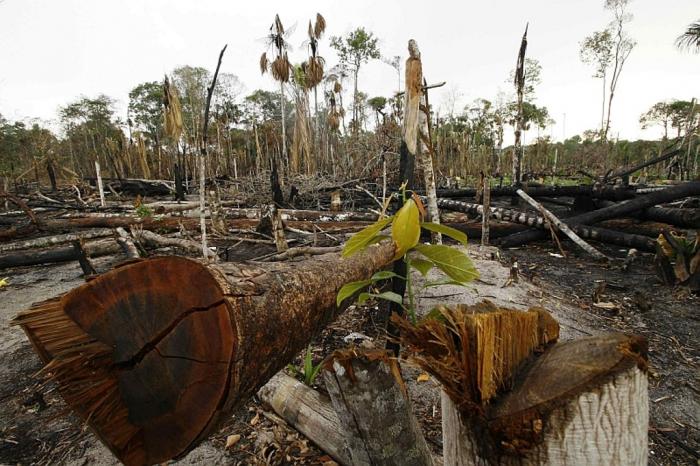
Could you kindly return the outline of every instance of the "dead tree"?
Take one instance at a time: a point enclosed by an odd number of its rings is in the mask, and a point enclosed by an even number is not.
[[[46,365],[43,373],[55,383],[68,405],[126,465],[152,464],[183,456],[203,440],[225,419],[292,359],[340,310],[336,305],[336,293],[347,282],[368,278],[377,270],[392,263],[394,244],[386,241],[344,260],[336,254],[316,256],[301,263],[266,263],[258,266],[232,263],[207,264],[203,261],[171,256],[133,262],[108,272],[60,297],[39,303],[16,318]]]
[[[523,97],[525,82],[525,57],[527,46],[527,39],[528,25],[527,25],[521,41],[515,70],[514,81],[517,97],[517,104],[515,136],[515,140],[513,149],[512,168],[512,185],[516,187],[520,187],[521,179],[522,147],[521,138],[522,132],[524,128],[523,107]]]

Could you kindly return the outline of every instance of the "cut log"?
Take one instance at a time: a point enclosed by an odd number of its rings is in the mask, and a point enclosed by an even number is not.
[[[148,244],[158,247],[176,247],[192,253],[198,254],[202,252],[201,244],[194,241],[181,238],[173,238],[162,236],[147,230],[139,229],[141,230],[132,229],[134,236],[138,241],[142,241]],[[218,256],[214,252],[207,248],[207,258],[214,260],[218,259]]]
[[[78,260],[78,252],[73,244],[47,249],[43,249],[23,251],[17,251],[0,255],[0,269],[23,266],[28,266],[41,264],[66,262]],[[86,253],[91,257],[96,257],[120,253],[120,248],[114,240],[102,240],[83,244]]]
[[[599,260],[606,260],[607,257],[591,246],[582,239],[563,222],[548,210],[520,189],[516,193],[529,204],[540,211],[543,216],[545,217],[576,244],[594,257]]]
[[[335,410],[344,428],[351,464],[359,466],[381,465],[390,466],[421,466],[433,464],[432,456],[412,410],[396,358],[390,358],[387,352],[375,350],[358,353],[355,349],[336,352],[327,362],[324,368],[324,380]]]
[[[392,262],[395,246],[385,241],[347,259],[335,254],[314,257],[302,263],[266,263],[259,266],[230,263],[206,264],[201,261],[173,256],[133,262],[106,273],[61,297],[37,305],[16,318],[47,365],[44,372],[56,385],[69,406],[82,418],[121,461],[129,465],[159,463],[187,454],[285,365],[341,310],[336,305],[337,292],[345,283],[369,278],[374,272]]]
[[[129,259],[136,259],[140,257],[139,252],[131,237],[127,231],[124,228],[120,227],[116,229],[118,237],[117,242],[123,251]]]
[[[105,228],[92,231],[88,231],[77,233],[73,233],[42,237],[30,240],[21,241],[0,245],[0,252],[8,252],[29,249],[41,248],[61,244],[68,243],[78,239],[83,239],[83,240],[108,237],[113,235],[113,230]]]
[[[660,204],[687,197],[700,195],[700,181],[692,181],[657,191],[590,212],[564,219],[565,223],[570,226],[580,224],[588,225],[618,217],[622,217],[637,211]],[[500,239],[497,244],[502,247],[510,247],[517,246],[546,237],[542,231],[529,230]]]
[[[174,182],[165,180],[130,179],[102,178],[103,182],[109,184],[123,193],[135,195],[140,195],[144,197],[148,196],[167,195],[175,193],[175,189]],[[94,185],[97,181],[96,178],[86,178],[87,181]]]
[[[305,436],[340,464],[349,466],[353,464],[348,453],[345,440],[345,429],[334,409],[329,398],[292,377],[279,373],[258,391],[258,397],[288,423]]]

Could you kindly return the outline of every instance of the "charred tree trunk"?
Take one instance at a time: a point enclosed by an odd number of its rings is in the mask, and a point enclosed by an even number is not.
[[[365,279],[392,261],[395,246],[386,241],[344,260],[336,254],[317,256],[302,263],[253,265],[229,263],[211,264],[175,256],[150,259],[128,264],[102,275],[63,296],[38,304],[16,317],[46,365],[45,370],[71,408],[78,414],[121,461],[130,465],[160,463],[186,454],[292,359],[340,310],[336,305],[336,294],[346,282]]]
[[[581,225],[571,225],[570,227],[575,233],[583,238],[628,247],[633,247],[642,251],[655,252],[654,242],[651,238],[637,234],[625,233],[606,228]],[[533,214],[512,209],[498,208],[490,208],[490,217],[501,220],[538,228],[538,233],[545,231],[546,225],[543,217]],[[438,204],[442,209],[462,212],[467,214],[483,216],[484,209],[483,205],[468,203],[446,199],[439,199]],[[529,233],[530,229],[521,233]],[[543,233],[542,238],[547,236]],[[503,247],[503,243],[498,243]],[[562,220],[566,222],[567,218]]]
[[[602,221],[627,215],[646,208],[683,198],[700,194],[700,181],[693,181],[671,187],[612,205],[604,208],[565,219],[564,221],[568,226],[593,224]],[[543,232],[530,230],[501,239],[498,244],[502,247],[511,247],[520,245],[543,238],[547,235]]]

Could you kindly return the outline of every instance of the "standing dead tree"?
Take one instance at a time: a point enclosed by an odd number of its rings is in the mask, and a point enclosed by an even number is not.
[[[520,186],[521,179],[522,147],[521,137],[524,126],[523,109],[523,95],[525,83],[525,57],[527,46],[527,38],[528,26],[527,24],[522,38],[517,60],[514,78],[514,84],[516,89],[517,99],[516,125],[515,132],[515,140],[513,149],[512,168],[512,184],[515,186]]]
[[[206,166],[207,152],[209,115],[212,96],[214,91],[222,60],[227,44],[222,49],[219,55],[216,69],[211,82],[207,89],[207,95],[205,107],[203,126],[202,141],[200,152],[200,164],[199,162],[200,178],[199,194],[200,204],[200,223],[201,235],[202,253],[205,258],[209,257],[206,235],[205,209],[206,203]]]

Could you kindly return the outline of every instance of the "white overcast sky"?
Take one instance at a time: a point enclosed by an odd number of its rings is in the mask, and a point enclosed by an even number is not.
[[[447,81],[447,86],[431,94],[431,101],[444,109],[449,95],[460,94],[459,108],[478,97],[494,99],[499,91],[511,91],[506,79],[514,64],[524,24],[530,22],[528,56],[539,60],[543,68],[537,103],[547,106],[557,123],[550,132],[557,140],[598,126],[600,119],[600,81],[592,78],[592,70],[580,62],[578,53],[581,40],[593,31],[602,29],[611,19],[601,0],[527,0],[456,1],[372,0],[337,1],[131,0],[0,0],[0,114],[12,120],[34,118],[55,121],[57,108],[82,94],[90,96],[104,93],[118,100],[120,111],[125,111],[129,90],[140,82],[161,79],[165,73],[180,65],[203,66],[213,70],[220,47],[229,44],[221,69],[239,76],[248,93],[257,88],[274,89],[269,76],[260,77],[258,59],[265,46],[258,40],[266,34],[276,12],[286,26],[298,23],[290,42],[296,46],[290,58],[297,63],[305,58],[304,39],[307,22],[319,11],[327,20],[327,30],[320,51],[331,67],[338,61],[328,45],[330,35],[342,35],[363,25],[380,37],[380,48],[384,56],[401,55],[405,60],[407,39],[414,38],[422,51],[424,73],[430,82]],[[700,54],[676,51],[673,42],[689,23],[700,18],[700,0],[632,0],[630,9],[634,16],[628,30],[638,44],[625,67],[613,105],[612,134],[621,138],[656,137],[658,132],[639,129],[638,116],[658,100],[685,99],[700,95]],[[391,95],[398,81],[394,68],[375,60],[361,70],[360,89],[371,95]]]

